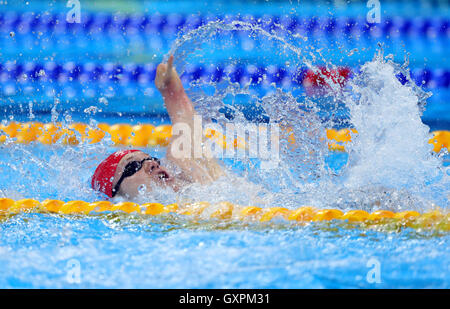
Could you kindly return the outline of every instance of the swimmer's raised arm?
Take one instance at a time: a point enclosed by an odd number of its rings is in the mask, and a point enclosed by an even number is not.
[[[173,62],[174,58],[171,54],[167,63],[168,64],[162,63],[158,65],[155,80],[155,84],[156,86],[163,96],[164,102],[171,120],[173,124],[177,122],[190,122],[195,114],[195,110],[184,89],[180,79],[177,73],[173,67]]]
[[[173,126],[177,123],[184,123],[189,125],[192,132],[194,131],[193,118],[196,113],[192,103],[186,93],[179,77],[173,66],[174,57],[171,54],[167,63],[162,63],[158,65],[155,80],[155,85],[162,95],[170,118]],[[193,157],[186,159],[180,159],[173,156],[171,150],[172,143],[169,143],[167,151],[167,158],[178,166],[189,176],[196,182],[207,183],[215,180],[224,174],[222,169],[215,159],[199,158],[194,159]]]

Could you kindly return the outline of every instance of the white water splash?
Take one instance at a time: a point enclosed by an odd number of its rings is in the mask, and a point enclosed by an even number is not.
[[[438,176],[442,162],[432,153],[433,145],[426,143],[432,137],[427,126],[422,123],[417,97],[411,89],[401,84],[395,76],[393,66],[378,59],[363,65],[361,72],[351,83],[352,87],[352,96],[348,96],[347,105],[350,110],[352,121],[358,132],[350,146],[351,167],[348,172],[348,182],[353,185],[380,184],[398,187],[416,185],[423,186],[431,179]]]
[[[352,190],[366,191],[367,196],[373,195],[378,197],[378,206],[394,206],[401,209],[406,205],[414,208],[433,207],[433,201],[444,207],[449,206],[445,197],[450,189],[449,177],[444,174],[442,160],[432,151],[433,147],[427,142],[431,137],[429,127],[422,123],[419,96],[409,84],[402,85],[397,78],[396,66],[390,61],[385,61],[379,53],[374,60],[363,65],[360,73],[356,75],[350,83],[350,88],[345,99],[346,104],[350,111],[351,121],[359,133],[352,135],[352,141],[347,148],[349,155],[348,167],[343,175],[345,188]]]
[[[348,147],[349,160],[347,165],[339,176],[331,176],[324,167],[324,158],[328,153],[323,141],[326,124],[321,123],[314,113],[304,113],[298,107],[305,104],[306,99],[292,96],[291,93],[276,89],[271,93],[263,97],[252,95],[248,85],[241,87],[226,80],[220,84],[207,84],[215,86],[214,95],[208,95],[199,91],[193,92],[193,100],[198,110],[226,122],[225,117],[220,117],[218,111],[223,105],[224,98],[229,95],[236,96],[244,93],[252,103],[262,106],[272,121],[292,128],[296,139],[295,148],[291,146],[286,138],[281,141],[282,163],[280,169],[275,173],[269,173],[250,167],[245,177],[261,184],[267,183],[278,193],[264,194],[266,198],[272,200],[289,200],[284,205],[312,204],[320,207],[361,208],[369,210],[384,208],[395,210],[432,208],[437,204],[442,207],[448,206],[449,177],[443,172],[441,159],[432,152],[432,145],[427,143],[431,136],[428,127],[422,123],[420,118],[427,95],[420,88],[412,84],[401,85],[396,76],[399,72],[399,66],[389,61],[383,61],[381,51],[374,60],[365,64],[350,85],[343,96],[338,90],[334,92],[335,100],[344,102],[350,112],[351,122],[359,132]],[[293,52],[304,65],[316,71],[312,61],[305,58],[300,49],[286,40],[278,38],[255,27],[240,23],[226,25],[216,22],[178,39],[170,51],[180,58],[178,66],[182,71],[189,55],[200,50],[219,32],[252,31],[260,36],[280,44],[280,50]],[[240,115],[239,122],[244,118]],[[314,179],[314,182],[304,181]]]

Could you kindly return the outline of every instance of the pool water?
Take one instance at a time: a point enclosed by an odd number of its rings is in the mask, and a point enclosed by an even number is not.
[[[264,227],[231,227],[217,222],[210,224],[169,223],[171,221],[115,216],[91,217],[60,217],[55,215],[33,214],[21,214],[1,224],[1,257],[2,271],[0,283],[3,288],[199,288],[447,288],[449,284],[448,248],[450,240],[449,236],[406,229],[400,232],[369,231],[358,228],[348,229],[330,225],[313,224],[305,227],[288,226],[283,224]]]
[[[85,122],[95,127],[99,123],[169,123],[161,98],[153,85],[155,67],[170,51],[197,110],[211,122],[272,123],[289,124],[295,134],[294,151],[284,136],[279,169],[263,172],[258,160],[223,160],[234,176],[205,187],[191,187],[183,193],[184,200],[217,202],[226,200],[239,205],[279,206],[291,209],[306,205],[327,208],[426,212],[438,207],[447,215],[450,204],[450,157],[445,149],[436,155],[428,141],[432,130],[450,130],[448,50],[448,16],[437,8],[393,2],[382,6],[391,15],[370,33],[365,28],[366,3],[336,6],[306,2],[304,6],[287,1],[247,3],[241,15],[242,2],[220,1],[192,12],[193,1],[157,2],[102,1],[83,4],[83,24],[64,23],[66,8],[50,1],[47,6],[30,3],[0,7],[0,52],[4,58],[0,64],[0,107],[3,122]],[[0,288],[450,288],[450,234],[444,230],[385,226],[367,227],[334,221],[298,224],[278,218],[266,223],[225,220],[204,220],[173,214],[149,216],[118,212],[86,215],[67,215],[43,213],[22,213],[0,217]],[[23,198],[95,201],[106,198],[90,189],[89,180],[97,164],[109,154],[118,149],[108,138],[97,144],[63,145],[20,144],[8,139],[0,147],[0,196],[18,200]],[[305,82],[307,73],[323,67],[350,69],[352,73],[344,88],[325,96],[307,94]],[[358,133],[346,147],[347,153],[329,151],[324,141],[325,128],[357,127]],[[156,192],[148,202],[173,203],[176,197]],[[164,157],[165,148],[140,148],[153,156]],[[409,62],[402,58],[410,52]]]
[[[450,235],[443,231],[410,229],[366,228],[335,223],[313,223],[301,226],[279,219],[264,223],[246,223],[227,220],[198,220],[174,214],[157,217],[128,214],[118,212],[86,216],[36,213],[20,213],[0,222],[0,262],[2,266],[0,285],[5,288],[447,288],[450,283],[449,253]],[[47,167],[36,168],[36,161],[51,162],[50,157],[67,151],[65,147],[50,148],[37,145],[33,148],[23,147],[32,153],[22,170],[24,175],[20,180],[13,176],[14,172],[3,177],[3,186],[7,178],[12,181],[8,186],[26,194],[17,197],[29,197],[42,200],[46,198],[96,200],[95,194],[87,194],[87,185],[82,185],[86,192],[77,192],[78,185],[90,176],[90,168],[80,166],[72,182],[57,176],[58,170]],[[338,170],[348,158],[343,152],[329,156],[329,164]],[[15,162],[6,156],[11,153],[2,149],[2,161]],[[149,154],[160,155],[164,152],[152,150]],[[31,184],[38,177],[39,187]],[[30,189],[21,188],[21,182]],[[15,155],[24,154],[16,149]]]

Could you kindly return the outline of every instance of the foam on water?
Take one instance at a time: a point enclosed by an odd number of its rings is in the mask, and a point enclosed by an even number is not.
[[[401,84],[395,76],[394,67],[378,58],[376,60],[365,64],[358,75],[351,82],[351,94],[347,98],[347,105],[350,110],[352,122],[358,131],[349,147],[351,165],[348,171],[348,183],[353,186],[370,184],[400,187],[423,186],[431,179],[438,176],[442,163],[432,152],[433,145],[426,143],[431,137],[428,127],[421,122],[417,96],[411,89]]]
[[[449,176],[444,172],[442,159],[432,151],[432,145],[427,143],[431,136],[429,127],[423,124],[420,117],[421,113],[418,94],[413,89],[410,84],[402,85],[396,77],[396,66],[390,61],[385,61],[380,54],[374,60],[363,65],[360,72],[351,80],[349,93],[346,98],[346,104],[350,110],[351,120],[358,132],[353,136],[353,141],[349,146],[349,165],[345,172],[346,181],[345,186],[350,187],[378,186],[388,188],[408,191],[424,199],[437,198],[441,206],[449,206],[445,201],[445,194],[440,189],[450,188]],[[443,199],[438,198],[441,192]]]

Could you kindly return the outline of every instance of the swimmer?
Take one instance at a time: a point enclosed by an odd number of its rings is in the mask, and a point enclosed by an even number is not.
[[[160,160],[138,150],[120,150],[110,155],[97,167],[91,180],[91,185],[94,190],[102,192],[111,198],[117,196],[132,199],[138,196],[140,188],[145,187],[146,191],[151,191],[155,186],[172,188],[176,192],[182,187],[190,183],[208,184],[214,181],[225,173],[216,160],[202,157],[198,159],[194,157],[179,159],[171,153],[173,137],[167,148],[166,157],[168,164],[176,165],[181,172],[175,175],[169,172],[167,168],[161,165]],[[161,93],[172,124],[181,123],[188,124],[193,132],[193,118],[196,113],[192,103],[186,93],[179,77],[173,66],[174,58],[172,54],[166,63],[159,64],[156,72],[155,85]]]

